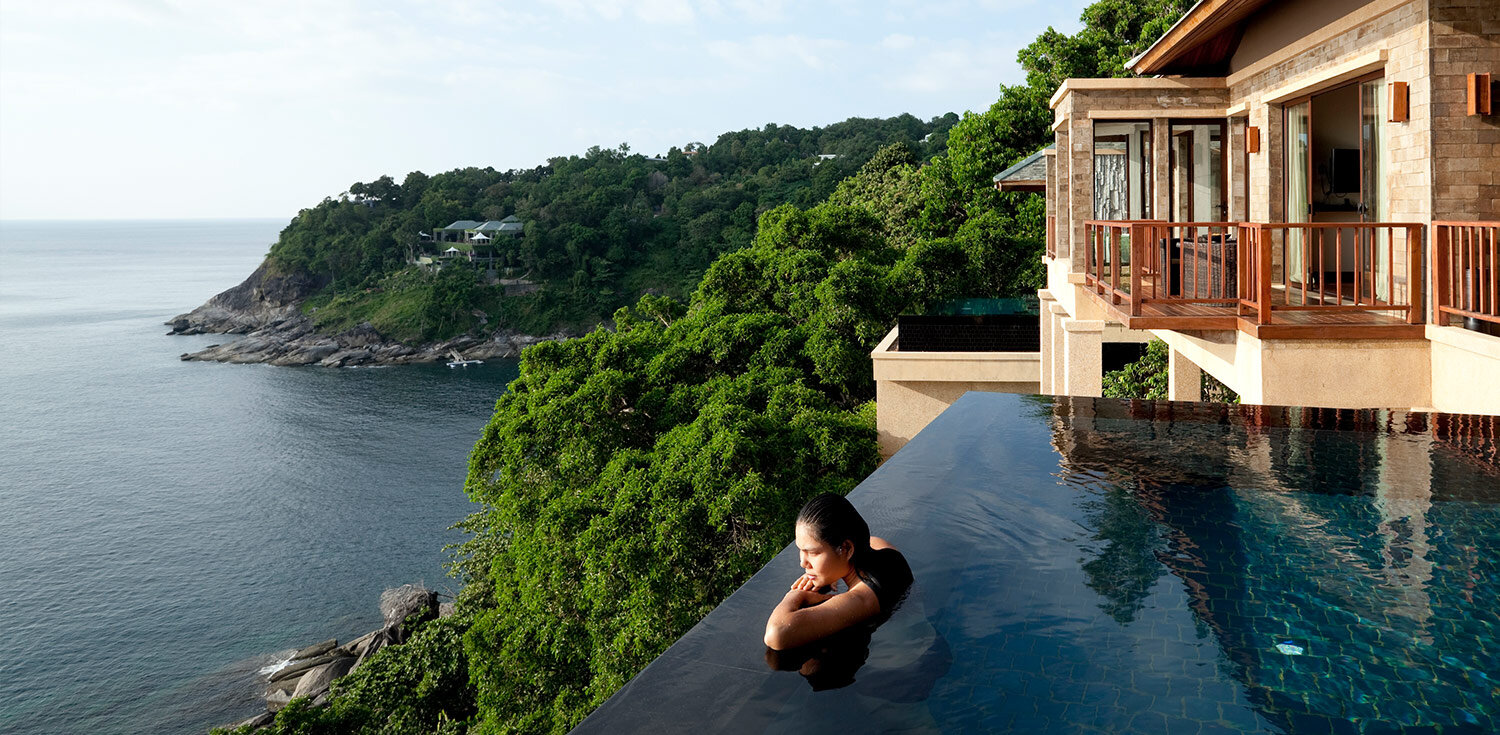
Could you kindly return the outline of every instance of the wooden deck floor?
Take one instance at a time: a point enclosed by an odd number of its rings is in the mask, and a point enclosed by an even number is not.
[[[1269,324],[1257,323],[1255,313],[1235,300],[1210,303],[1186,303],[1170,299],[1153,299],[1150,284],[1142,284],[1143,298],[1139,315],[1131,315],[1127,303],[1114,304],[1108,296],[1095,294],[1115,319],[1130,329],[1213,330],[1237,330],[1262,339],[1419,339],[1425,337],[1424,326],[1407,324],[1404,312],[1343,309],[1293,310],[1274,310]],[[1301,292],[1277,287],[1272,294],[1273,306],[1301,305]],[[1352,305],[1351,299],[1344,299],[1343,304]]]

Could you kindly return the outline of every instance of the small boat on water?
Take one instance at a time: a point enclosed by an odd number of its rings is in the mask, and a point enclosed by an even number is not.
[[[466,360],[455,350],[450,350],[450,357],[453,359],[446,364],[451,368],[465,367],[482,364],[483,360]]]

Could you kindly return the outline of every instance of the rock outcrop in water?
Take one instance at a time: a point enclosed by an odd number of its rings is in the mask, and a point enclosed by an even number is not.
[[[271,724],[275,713],[297,698],[310,698],[312,707],[326,706],[332,682],[354,670],[383,646],[404,643],[410,626],[452,613],[452,604],[439,604],[436,593],[421,586],[409,584],[383,591],[380,600],[383,626],[343,645],[332,639],[304,647],[292,653],[285,664],[268,675],[264,695],[267,711],[230,726],[235,729],[247,727],[257,729]]]
[[[237,339],[180,356],[183,361],[211,361],[233,363],[265,363],[284,366],[312,365],[342,367],[441,362],[449,360],[449,351],[457,351],[468,359],[488,359],[519,356],[522,349],[536,343],[567,338],[569,334],[561,332],[545,336],[534,336],[503,330],[484,337],[467,335],[436,343],[409,345],[383,337],[367,322],[340,333],[330,335],[317,332],[311,319],[299,311],[302,302],[326,284],[304,274],[286,275],[271,273],[264,262],[250,277],[237,286],[220,293],[201,306],[166,322],[174,335],[217,334],[244,335]]]
[[[166,323],[173,328],[169,334],[248,334],[301,316],[297,308],[307,298],[327,284],[322,280],[302,273],[286,274],[273,273],[264,261],[244,282],[217,295],[193,311],[175,317]]]

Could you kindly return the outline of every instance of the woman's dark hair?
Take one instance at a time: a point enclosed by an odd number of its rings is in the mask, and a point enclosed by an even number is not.
[[[846,540],[853,542],[854,550],[848,561],[858,575],[876,594],[880,601],[882,611],[890,612],[905,593],[912,581],[912,573],[903,556],[894,549],[871,549],[869,526],[847,498],[834,493],[825,493],[807,502],[799,513],[796,523],[805,525],[823,542],[836,549]]]
[[[853,542],[854,552],[848,561],[858,570],[860,566],[856,561],[862,552],[870,551],[870,532],[867,524],[847,498],[834,493],[826,493],[812,499],[805,504],[798,515],[797,522],[810,528],[818,538],[832,547],[839,547],[846,539]]]

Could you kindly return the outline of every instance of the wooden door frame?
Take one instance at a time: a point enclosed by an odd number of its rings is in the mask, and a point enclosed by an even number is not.
[[[1283,187],[1283,219],[1289,222],[1289,177],[1285,168],[1286,152],[1290,150],[1289,128],[1289,108],[1304,103],[1308,104],[1308,114],[1307,201],[1311,209],[1313,201],[1314,157],[1313,133],[1315,121],[1312,101],[1317,97],[1352,86],[1356,86],[1356,103],[1355,108],[1356,126],[1360,125],[1363,111],[1361,91],[1363,84],[1383,78],[1386,74],[1382,69],[1345,82],[1281,102],[1283,166],[1281,180]],[[1362,206],[1365,198],[1363,173],[1365,161],[1363,134],[1362,129],[1359,136],[1360,144],[1360,202]],[[1314,212],[1308,211],[1306,222],[1311,222]]]
[[[1175,221],[1176,185],[1173,171],[1176,167],[1176,149],[1173,143],[1173,128],[1178,125],[1191,126],[1203,126],[1215,124],[1219,126],[1221,150],[1220,155],[1220,196],[1218,204],[1222,217],[1210,217],[1205,221],[1226,221],[1229,216],[1229,194],[1230,184],[1228,179],[1229,165],[1229,132],[1228,119],[1206,118],[1168,118],[1167,123],[1168,159],[1168,221]],[[1187,169],[1189,187],[1193,182],[1193,168],[1190,164]],[[1190,201],[1189,206],[1189,221],[1194,221],[1192,217],[1192,205]]]

